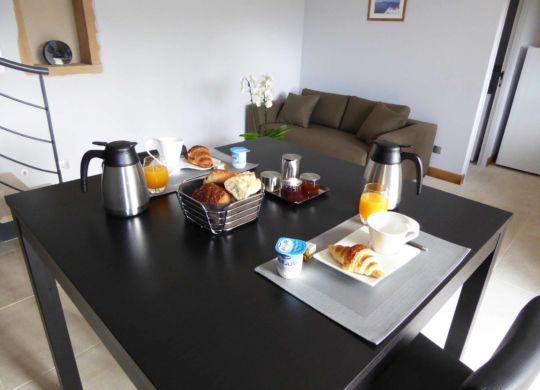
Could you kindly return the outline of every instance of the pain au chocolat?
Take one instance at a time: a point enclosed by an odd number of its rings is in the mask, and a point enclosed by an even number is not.
[[[192,198],[201,202],[217,205],[228,205],[231,201],[231,195],[222,187],[214,183],[208,183],[204,184],[193,192]]]

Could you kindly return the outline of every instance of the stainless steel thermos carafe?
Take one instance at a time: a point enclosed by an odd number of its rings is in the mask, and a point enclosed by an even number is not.
[[[83,156],[81,163],[81,186],[82,192],[86,192],[87,188],[87,175],[89,162],[93,157],[103,159],[102,192],[105,210],[111,215],[127,217],[134,216],[144,211],[148,207],[149,201],[149,195],[146,187],[146,183],[142,167],[135,149],[136,142],[122,141],[115,141],[110,143],[102,142],[93,142],[94,145],[104,146],[105,150],[89,150]]]
[[[423,171],[422,163],[420,158],[417,154],[406,152],[402,152],[400,148],[409,147],[409,145],[401,145],[382,140],[374,142],[364,174],[364,180],[367,182],[374,182],[384,184],[388,189],[388,209],[393,211],[399,204],[401,199],[402,183],[402,161],[408,159],[414,162],[416,168],[416,184],[417,194],[420,194],[422,185]]]

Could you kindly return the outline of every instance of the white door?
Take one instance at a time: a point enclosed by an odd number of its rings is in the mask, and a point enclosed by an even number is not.
[[[529,47],[521,74],[516,92],[496,163],[504,166],[534,173],[540,174],[540,48]]]

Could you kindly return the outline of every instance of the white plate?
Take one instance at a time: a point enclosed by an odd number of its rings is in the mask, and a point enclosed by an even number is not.
[[[379,263],[381,268],[385,274],[384,277],[377,279],[351,272],[346,271],[341,268],[341,264],[334,260],[332,256],[327,249],[317,253],[313,256],[320,262],[348,276],[373,287],[386,277],[404,265],[420,253],[420,250],[409,245],[405,245],[400,253],[393,255],[386,255],[376,254],[376,258]],[[351,246],[357,244],[361,244],[369,246],[369,235],[367,226],[364,226],[345,237],[336,243],[336,245]]]
[[[177,166],[170,168],[170,173],[172,173],[182,169],[186,169],[199,170],[203,171],[210,170],[219,165],[222,162],[218,159],[214,158],[212,158],[214,164],[211,167],[205,168],[195,165],[189,162],[183,157],[181,157]]]

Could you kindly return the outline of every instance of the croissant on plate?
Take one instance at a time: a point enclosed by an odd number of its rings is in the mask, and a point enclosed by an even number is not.
[[[372,277],[377,279],[383,277],[384,273],[374,256],[374,252],[368,247],[364,245],[357,244],[352,246],[332,245],[328,245],[328,250],[334,259],[342,265],[342,269],[364,275]]]
[[[211,154],[208,148],[200,145],[194,145],[187,153],[187,160],[191,163],[200,167],[205,168],[209,168],[213,166],[213,162]]]

